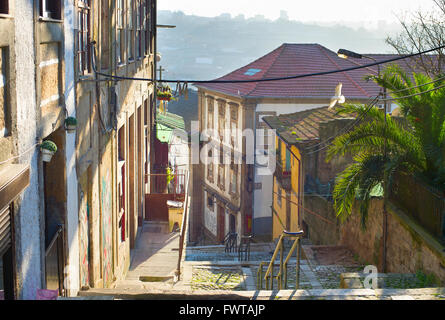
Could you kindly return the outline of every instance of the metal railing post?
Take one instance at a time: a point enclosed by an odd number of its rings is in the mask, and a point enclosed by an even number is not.
[[[300,267],[301,249],[301,243],[299,238],[297,238],[297,257],[296,274],[296,286],[295,290],[297,290],[299,289],[300,275]]]

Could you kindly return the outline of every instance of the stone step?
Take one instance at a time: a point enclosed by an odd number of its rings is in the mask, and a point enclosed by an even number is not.
[[[402,299],[409,300],[420,300],[425,298],[445,300],[445,288],[405,289],[379,289],[375,290],[367,289],[322,289],[300,290],[288,290],[272,291],[268,290],[254,291],[246,291],[200,290],[196,291],[186,290],[150,289],[152,290],[133,288],[127,290],[121,289],[91,289],[87,291],[81,291],[76,299],[79,297],[85,297],[103,299],[109,295],[116,299],[159,300],[271,300],[315,300],[319,299],[332,300],[398,300]]]

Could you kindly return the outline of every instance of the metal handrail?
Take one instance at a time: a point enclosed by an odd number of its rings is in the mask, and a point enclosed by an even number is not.
[[[249,260],[250,258],[250,246],[251,240],[253,237],[253,235],[248,235],[250,236],[242,236],[238,250],[238,257],[239,261],[242,261],[243,259],[243,252],[244,254],[244,260]],[[245,249],[242,248],[244,247]]]
[[[275,277],[278,281],[278,289],[282,289],[283,285],[283,274],[284,276],[284,288],[287,288],[287,265],[292,255],[297,247],[296,285],[297,290],[299,286],[300,259],[301,251],[301,247],[300,238],[304,235],[304,231],[295,232],[283,231],[281,234],[266,272],[264,275],[264,279],[266,283],[266,289],[273,289],[273,280]],[[284,244],[283,242],[285,237],[296,237],[296,238],[285,260],[284,258]],[[263,280],[262,273],[262,268],[267,262],[261,262],[259,267],[258,274],[258,286],[261,291],[262,285]],[[278,274],[274,277],[273,270],[278,252],[280,252],[280,270]]]
[[[188,221],[189,209],[188,211],[189,203],[188,191],[189,193],[190,172],[188,171],[187,170],[186,175],[185,197],[183,212],[183,217],[181,227],[179,243],[179,252],[177,268],[177,273],[178,281],[180,280],[181,272],[181,261],[182,259],[184,246],[185,238],[188,228]]]
[[[47,264],[47,259],[51,252],[54,248],[56,249],[57,265],[57,271],[58,285],[59,295],[63,297],[66,293],[64,286],[64,273],[65,253],[63,241],[64,231],[64,224],[59,224],[56,232],[48,246],[45,251],[45,264]],[[45,265],[45,273],[45,277],[47,277],[47,266]]]
[[[49,253],[52,248],[58,239],[59,235],[63,232],[64,226],[63,224],[62,224],[58,226],[58,230],[57,230],[55,235],[53,237],[50,243],[45,251],[45,256],[48,256]]]

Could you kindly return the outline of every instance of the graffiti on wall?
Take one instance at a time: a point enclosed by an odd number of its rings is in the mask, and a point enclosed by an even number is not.
[[[79,215],[79,224],[80,260],[80,283],[81,287],[88,286],[90,281],[89,276],[89,221],[90,209],[87,201],[87,197],[82,191],[80,208]]]
[[[111,280],[112,272],[112,197],[110,187],[111,176],[109,168],[107,168],[101,182],[102,216],[102,233],[103,255],[103,275],[104,283],[107,284]]]

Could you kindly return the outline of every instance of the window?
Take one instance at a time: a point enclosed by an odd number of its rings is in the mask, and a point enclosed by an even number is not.
[[[84,75],[91,72],[91,61],[90,43],[90,0],[78,0],[78,37],[77,41],[78,45],[78,66],[80,75]]]
[[[238,106],[236,105],[231,105],[230,109],[231,131],[231,144],[234,148],[236,146],[237,142],[237,134],[238,114]]]
[[[120,65],[124,63],[125,53],[125,44],[124,21],[124,10],[125,0],[117,0],[116,15],[116,19],[117,19],[116,23],[117,27],[116,44],[117,48],[116,49],[117,60],[117,64]]]
[[[61,5],[62,0],[40,0],[40,2],[39,13],[41,17],[46,18],[52,19],[61,20]],[[85,0],[83,1],[79,0],[79,2],[85,2]]]
[[[143,27],[145,38],[145,46],[144,51],[146,55],[150,54],[151,35],[150,31],[151,27],[150,28],[151,18],[151,0],[142,0],[143,2],[143,6],[142,4],[143,10],[142,18],[143,20]]]
[[[285,171],[291,171],[291,155],[289,150],[287,148],[286,151],[286,162]]]
[[[126,7],[127,15],[127,39],[128,57],[128,61],[133,61],[134,59],[134,34],[133,13],[133,9],[134,11],[133,5],[134,1],[132,0],[127,0],[127,9]]]
[[[213,182],[213,171],[214,165],[212,157],[212,151],[211,149],[208,153],[208,155],[210,162],[207,166],[207,177],[210,182]]]
[[[0,14],[9,14],[9,0],[0,0]]]
[[[143,15],[142,7],[143,9],[142,0],[136,0],[136,53],[138,58],[142,57],[142,31],[143,25],[142,20]]]
[[[224,135],[226,119],[225,118],[225,106],[226,106],[224,101],[218,101],[218,115],[219,113],[218,122],[218,129],[220,140],[222,143],[224,140]]]
[[[212,98],[208,98],[207,102],[208,106],[208,110],[207,127],[209,129],[214,129],[214,109],[213,100]]]
[[[4,137],[9,134],[8,130],[9,118],[8,95],[7,85],[8,83],[7,62],[8,56],[7,47],[0,47],[0,137]]]
[[[230,193],[232,193],[234,195],[238,194],[238,165],[232,163],[231,166]]]
[[[101,17],[100,21],[101,35],[101,45],[100,50],[101,68],[104,70],[109,68],[110,56],[110,44],[109,46],[110,40],[110,29],[109,18],[110,20],[109,4],[108,0],[101,0]]]
[[[218,185],[220,189],[224,191],[225,189],[225,165],[221,164],[218,167]]]
[[[207,198],[207,205],[209,208],[209,209],[213,211],[214,207],[214,201],[213,196],[209,195]]]
[[[280,207],[282,206],[282,190],[280,186],[278,186],[277,198],[277,202]]]

